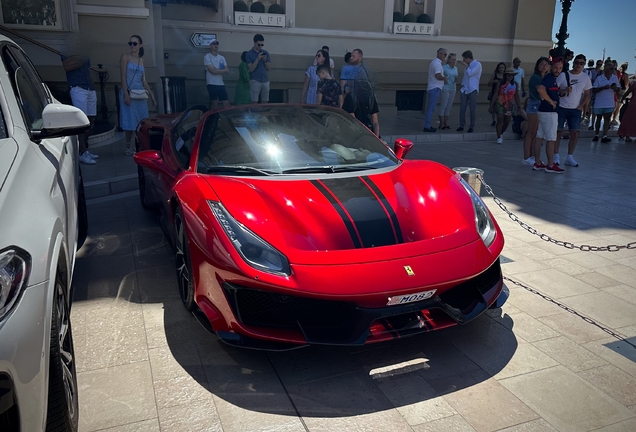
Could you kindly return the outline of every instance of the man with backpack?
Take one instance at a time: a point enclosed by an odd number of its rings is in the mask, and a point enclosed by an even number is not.
[[[354,79],[347,79],[348,83],[346,87],[345,96],[342,109],[355,117],[377,136],[380,137],[380,129],[378,116],[379,110],[373,87],[369,77],[369,73],[363,64],[363,54],[361,49],[356,49],[352,51],[350,63],[358,67]]]

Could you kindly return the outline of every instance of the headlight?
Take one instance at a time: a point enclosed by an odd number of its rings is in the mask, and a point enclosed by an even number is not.
[[[470,195],[474,210],[475,216],[475,220],[477,231],[486,247],[489,247],[494,241],[496,234],[496,229],[485,204],[469,184],[460,177],[458,176],[459,179],[469,195]]]
[[[291,274],[289,263],[286,257],[274,248],[233,218],[220,202],[208,201],[210,208],[237,251],[248,264],[256,269],[276,274],[287,276]]]
[[[22,292],[26,288],[29,273],[31,268],[31,262],[30,255],[24,251],[16,247],[11,247],[0,251],[0,320],[8,314],[19,298]]]

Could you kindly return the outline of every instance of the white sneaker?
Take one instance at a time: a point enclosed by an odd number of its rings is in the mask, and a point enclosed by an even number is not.
[[[579,165],[574,159],[572,155],[568,155],[565,162],[565,165],[573,166],[574,167],[578,167]]]
[[[532,156],[530,157],[522,160],[522,165],[530,166],[534,166],[535,160],[534,156]]]
[[[503,142],[503,138],[501,137],[499,137],[496,142],[498,144],[502,144]]]
[[[554,164],[559,165],[560,163],[560,156],[558,153],[554,155]]]
[[[91,153],[87,150],[85,153],[89,155],[92,159],[96,159],[95,160],[99,158],[99,155],[93,154]]]
[[[80,154],[79,158],[78,158],[80,162],[85,164],[92,165],[96,164],[96,161],[92,158],[90,156],[88,153],[89,152],[85,152],[81,154]]]

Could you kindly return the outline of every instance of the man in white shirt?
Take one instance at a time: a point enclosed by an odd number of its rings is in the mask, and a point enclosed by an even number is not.
[[[464,131],[466,108],[468,105],[470,109],[470,125],[467,132],[472,133],[475,125],[476,111],[476,102],[479,91],[479,85],[482,72],[482,64],[474,59],[472,51],[468,50],[462,53],[462,60],[461,64],[466,67],[463,77],[460,92],[460,126],[456,131]]]
[[[435,108],[443,87],[446,83],[448,79],[444,77],[442,61],[447,57],[447,50],[443,48],[439,48],[437,51],[437,57],[430,63],[428,74],[427,97],[428,103],[423,131],[426,132],[436,132],[437,129],[431,127],[431,121]]]
[[[513,61],[513,68],[516,74],[514,77],[514,81],[516,82],[518,87],[522,92],[521,96],[526,97],[525,83],[524,80],[525,74],[524,69],[520,68],[521,61],[517,56]]]
[[[611,61],[606,61],[604,65],[604,72],[598,76],[594,82],[592,91],[595,95],[593,113],[596,114],[595,135],[592,141],[598,141],[601,120],[603,120],[603,135],[601,142],[606,143],[612,141],[607,135],[610,124],[611,116],[614,110],[615,106],[614,98],[616,93],[620,90],[620,85],[617,78],[614,65]]]
[[[569,129],[570,135],[568,146],[568,154],[565,163],[567,165],[577,167],[579,164],[574,160],[573,155],[575,149],[578,141],[582,117],[583,109],[590,99],[592,84],[590,77],[583,69],[586,62],[586,57],[582,54],[578,54],[573,61],[573,68],[569,71],[563,71],[556,79],[558,89],[566,95],[559,97],[559,104],[557,108],[558,118],[558,128],[555,149],[554,164],[560,164],[559,155],[560,136],[565,129],[564,125],[566,122]]]
[[[229,106],[228,96],[224,85],[223,76],[221,75],[229,73],[229,69],[226,61],[223,56],[218,54],[219,44],[219,40],[215,39],[209,44],[210,52],[204,56],[204,64],[206,68],[206,79],[207,87],[211,103],[211,108],[215,109],[219,100],[222,104],[224,108]]]

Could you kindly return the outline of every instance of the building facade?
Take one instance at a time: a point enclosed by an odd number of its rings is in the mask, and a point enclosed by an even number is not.
[[[327,44],[336,66],[336,75],[342,66],[344,54],[356,48],[363,49],[365,64],[372,71],[382,115],[394,115],[400,109],[421,109],[421,98],[426,88],[428,64],[440,46],[459,55],[469,48],[483,65],[482,86],[486,83],[496,64],[502,60],[509,65],[514,57],[521,57],[524,70],[531,73],[536,59],[552,47],[552,24],[557,0],[262,0],[262,7],[249,0],[242,2],[250,10],[265,10],[265,13],[239,11],[234,0],[1,0],[3,25],[62,53],[88,55],[94,65],[103,64],[109,75],[106,85],[106,102],[111,112],[115,110],[115,86],[120,84],[119,58],[129,50],[127,43],[132,34],[143,37],[148,81],[161,102],[163,94],[162,77],[184,77],[188,105],[207,104],[203,58],[210,37],[215,36],[220,42],[220,52],[227,60],[232,72],[224,77],[231,101],[237,78],[241,52],[251,49],[253,35],[260,32],[265,38],[265,47],[272,57],[271,84],[273,101],[300,102],[305,71],[312,64],[316,50]],[[25,48],[46,82],[64,84],[65,74],[58,56],[36,45],[10,35]]]

